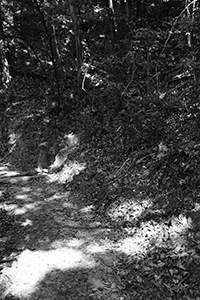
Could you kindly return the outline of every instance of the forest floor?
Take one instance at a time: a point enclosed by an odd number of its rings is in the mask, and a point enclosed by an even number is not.
[[[108,216],[97,214],[91,205],[85,204],[81,193],[70,187],[64,189],[62,185],[51,181],[48,175],[10,177],[9,168],[2,165],[0,171],[0,184],[1,208],[7,211],[10,215],[15,216],[18,225],[11,229],[9,244],[16,250],[10,251],[14,258],[12,262],[3,261],[0,277],[0,299],[41,300],[65,300],[70,299],[74,300],[91,299],[109,300],[156,299],[200,299],[199,279],[200,269],[200,257],[197,251],[200,245],[196,243],[196,248],[186,242],[189,237],[187,232],[190,225],[184,216],[171,220],[170,224],[153,220],[146,222],[137,228],[127,226],[123,227],[117,222],[112,221]],[[140,207],[135,208],[138,212],[148,203],[140,200]],[[6,250],[1,245],[1,251]]]
[[[61,186],[57,184],[50,184],[46,175],[33,177],[26,176],[6,177],[4,174],[4,188],[6,187],[9,192],[9,196],[2,206],[7,211],[18,216],[18,220],[23,226],[22,230],[15,231],[14,241],[17,245],[18,250],[21,252],[12,264],[3,268],[1,276],[1,297],[7,299],[28,299],[32,300],[37,299],[75,299],[128,299],[124,293],[122,284],[119,280],[115,266],[118,261],[118,254],[114,248],[114,241],[116,238],[116,233],[106,220],[103,220],[94,215],[91,207],[85,207],[81,200],[81,195],[71,195],[70,191],[64,192]],[[5,173],[5,169],[2,167],[0,172]]]

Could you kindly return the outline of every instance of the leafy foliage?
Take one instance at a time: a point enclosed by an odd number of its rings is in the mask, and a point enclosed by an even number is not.
[[[158,1],[65,1],[17,0],[11,1],[3,0],[0,13],[0,49],[1,57],[0,68],[2,74],[0,96],[0,152],[5,161],[22,170],[28,171],[35,168],[37,164],[38,144],[48,141],[52,145],[56,141],[62,141],[65,135],[71,133],[80,134],[81,140],[79,149],[69,157],[70,163],[54,174],[56,179],[61,181],[67,189],[71,188],[81,193],[84,203],[93,204],[97,211],[109,216],[117,208],[123,211],[122,221],[117,221],[122,228],[129,226],[138,226],[149,219],[163,220],[170,223],[173,216],[188,215],[199,203],[200,186],[199,159],[199,128],[200,124],[199,85],[200,78],[199,67],[199,38],[200,22],[198,1],[187,2],[180,0]],[[153,292],[147,288],[156,278],[164,287],[168,299],[175,297],[186,299],[181,277],[176,278],[180,283],[180,291],[176,290],[173,279],[176,275],[174,269],[179,268],[177,261],[172,259],[168,262],[166,257],[160,264],[170,265],[171,275],[152,274],[152,269],[145,266],[140,276],[133,280],[129,278],[134,271],[132,265],[125,276],[130,282],[125,286],[135,298],[134,291],[140,282],[145,282],[147,295],[138,295],[138,299],[151,299]],[[135,209],[131,200],[127,205],[125,200],[135,198],[142,205],[144,199],[151,199],[152,210],[147,206],[139,217],[130,217]],[[182,264],[190,269],[190,264],[183,259]],[[159,288],[155,283],[155,290],[161,295]],[[198,223],[192,213],[194,224]],[[153,261],[159,259],[152,254]],[[53,145],[49,151],[53,154]],[[1,212],[2,220],[6,216]],[[167,279],[171,280],[168,286]]]

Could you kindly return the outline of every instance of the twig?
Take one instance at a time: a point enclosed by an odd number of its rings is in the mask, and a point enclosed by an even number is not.
[[[119,169],[116,173],[116,175],[119,174],[129,159],[130,158],[127,158]]]

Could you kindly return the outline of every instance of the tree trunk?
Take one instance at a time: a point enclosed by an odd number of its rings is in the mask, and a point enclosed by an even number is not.
[[[75,3],[74,0],[69,0],[69,7],[72,20],[73,24],[74,34],[75,41],[76,55],[77,73],[77,83],[79,96],[81,95],[82,91],[81,87],[82,85],[81,66],[82,68],[82,54],[80,36],[79,31],[79,27],[77,17],[77,8]]]
[[[4,14],[3,8],[4,7],[0,6],[0,53],[1,57],[0,66],[0,72],[2,75],[0,81],[1,81],[0,100],[0,154],[2,154],[3,153],[5,149],[4,144],[6,144],[8,136],[7,135],[8,123],[7,125],[6,110],[7,100],[8,90],[11,80],[11,78],[9,68],[9,64],[6,56],[6,52],[8,51],[5,37],[3,24]]]
[[[124,0],[120,0],[119,10],[118,12],[118,16],[119,16],[116,21],[117,25],[118,41],[122,41],[126,36],[128,31],[128,27],[129,13],[127,2]]]
[[[60,78],[59,74],[60,70],[58,67],[57,55],[56,42],[55,38],[54,33],[50,31],[46,21],[45,16],[41,8],[38,0],[34,0],[34,4],[35,3],[39,14],[40,14],[43,25],[48,39],[50,48],[51,56],[51,60],[53,65],[53,69],[55,78],[57,92],[56,90],[56,97],[57,101],[56,102],[56,107],[59,111],[60,107],[61,103],[60,104],[61,98],[60,82]],[[53,25],[52,26],[53,28]]]
[[[0,8],[0,46],[1,64],[1,75],[2,73],[1,81],[3,88],[3,90],[7,90],[8,87],[10,82],[11,78],[9,70],[9,64],[6,56],[6,52],[8,51],[5,38],[3,24],[3,11],[1,7]]]
[[[116,41],[116,28],[117,28],[115,20],[115,13],[114,9],[113,0],[108,0],[107,4],[108,20],[109,25],[110,29],[112,42],[113,50],[115,49]]]

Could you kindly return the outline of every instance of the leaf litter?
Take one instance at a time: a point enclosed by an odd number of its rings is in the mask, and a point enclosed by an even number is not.
[[[2,205],[10,215],[17,216],[18,220],[23,225],[23,234],[20,229],[15,234],[15,242],[20,253],[16,253],[15,261],[8,263],[2,263],[1,280],[1,299],[22,299],[26,300],[45,299],[114,299],[118,300],[145,299],[200,299],[200,294],[198,281],[200,269],[199,243],[196,237],[198,232],[193,232],[190,219],[183,215],[163,220],[161,211],[152,210],[152,200],[148,198],[141,200],[139,196],[132,198],[119,197],[119,201],[111,204],[105,214],[96,214],[94,207],[83,200],[82,194],[72,187],[67,192],[55,183],[49,188],[48,179],[44,178],[9,185],[9,192],[6,197],[2,198]],[[15,248],[11,251],[16,252]]]

